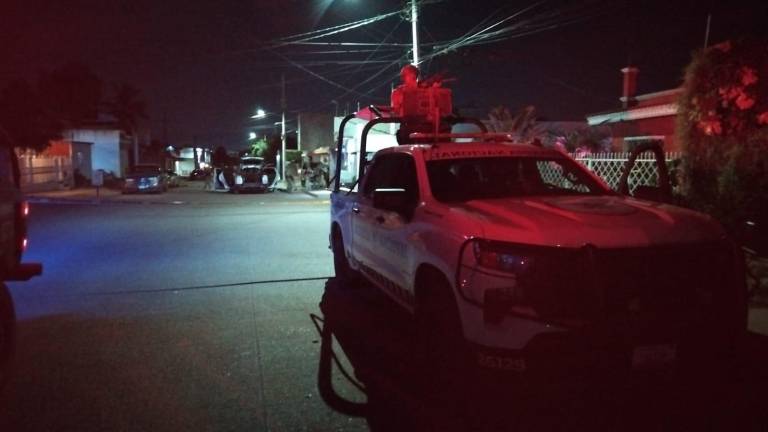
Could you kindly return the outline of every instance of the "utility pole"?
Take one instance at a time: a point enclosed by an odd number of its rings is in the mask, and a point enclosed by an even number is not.
[[[167,111],[164,111],[162,119],[163,135],[163,143],[166,147],[169,145],[168,140],[168,125],[167,127],[168,122],[167,115]]]
[[[705,33],[704,44],[704,48],[707,48],[709,39],[711,23],[712,15],[711,11],[710,11],[707,16],[706,28]]]
[[[194,169],[198,169],[200,168],[198,155],[197,148],[197,135],[193,135],[193,157]]]
[[[412,64],[417,67],[419,63],[419,53],[418,30],[418,11],[417,0],[411,0],[411,16],[412,30],[413,52],[413,59]]]
[[[285,113],[287,104],[286,99],[285,78],[283,73],[281,76],[281,106],[282,110],[281,133],[281,179],[286,182],[286,146],[287,142],[286,129],[286,117]]]
[[[134,126],[133,126],[130,131],[131,133],[133,144],[134,162],[134,166],[139,164],[139,157],[140,157],[138,137],[138,128]]]

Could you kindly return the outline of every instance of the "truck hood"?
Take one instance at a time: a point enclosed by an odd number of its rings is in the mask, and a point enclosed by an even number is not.
[[[482,236],[489,239],[550,246],[579,247],[589,243],[599,247],[632,247],[717,240],[724,235],[722,228],[711,218],[702,214],[674,206],[619,196],[559,196],[555,197],[532,197],[509,199],[475,200],[453,206],[452,211],[469,219],[469,224],[482,227]]]

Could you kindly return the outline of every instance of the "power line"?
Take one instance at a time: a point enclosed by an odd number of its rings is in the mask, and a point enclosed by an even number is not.
[[[401,11],[397,11],[384,14],[350,23],[305,33],[286,37],[277,40],[273,47],[288,45],[299,42],[305,42],[329,36],[347,31],[383,20],[391,16],[398,15]],[[296,38],[302,38],[297,40],[291,40]]]

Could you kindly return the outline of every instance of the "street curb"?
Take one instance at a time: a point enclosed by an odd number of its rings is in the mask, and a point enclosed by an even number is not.
[[[32,204],[51,204],[90,205],[113,204],[123,204],[128,205],[132,204],[149,205],[157,204],[170,205],[177,205],[186,204],[189,202],[183,201],[134,201],[110,199],[95,199],[53,198],[28,196],[26,197],[26,201]]]
[[[321,199],[330,197],[330,191],[324,190],[323,189],[323,193],[317,193],[320,191],[304,191],[304,193],[311,196],[315,198]]]

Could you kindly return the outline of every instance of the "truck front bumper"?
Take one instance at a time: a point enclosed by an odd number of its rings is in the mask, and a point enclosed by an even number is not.
[[[38,276],[42,274],[43,267],[41,263],[21,263],[8,274],[3,276],[3,280],[8,281],[27,281],[33,277]]]

